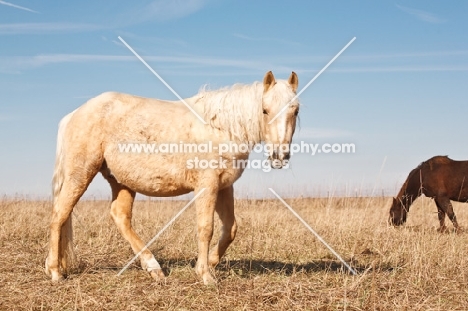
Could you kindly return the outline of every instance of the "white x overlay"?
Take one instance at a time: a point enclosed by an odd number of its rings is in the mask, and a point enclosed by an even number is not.
[[[315,237],[331,251],[344,265],[353,275],[357,275],[357,273],[320,235],[312,229],[310,225],[297,214],[292,207],[285,202],[272,188],[268,188],[288,209],[295,217],[299,219],[306,228],[315,235]],[[195,200],[199,196],[203,193],[206,188],[202,188],[168,223],[130,260],[124,268],[122,268],[118,274],[119,277],[141,254],[145,250],[177,219]],[[270,124],[284,112],[290,104],[300,96],[324,71],[355,41],[356,37],[353,37],[317,74],[272,118],[269,123]],[[142,57],[138,55],[131,46],[130,46],[118,35],[119,40],[156,76],[198,119],[204,124],[208,124],[196,111],[181,98],[163,78],[144,61]]]

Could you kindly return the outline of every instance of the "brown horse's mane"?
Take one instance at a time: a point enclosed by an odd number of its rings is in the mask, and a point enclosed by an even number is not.
[[[418,173],[422,167],[425,163],[426,162],[423,162],[419,164],[415,169],[411,170],[408,176],[400,190],[397,196],[397,198],[401,199],[402,198],[408,195],[408,190],[413,193],[412,189],[408,189],[408,186],[413,180],[416,175],[417,171]]]

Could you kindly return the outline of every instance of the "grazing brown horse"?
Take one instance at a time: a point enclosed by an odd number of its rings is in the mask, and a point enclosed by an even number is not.
[[[433,198],[437,206],[440,225],[439,231],[443,232],[447,230],[445,223],[445,215],[447,215],[452,222],[457,232],[462,230],[458,224],[450,201],[464,202],[468,202],[468,161],[456,161],[451,159],[446,156],[436,156],[424,162],[411,171],[408,177],[391,206],[389,222],[394,225],[398,226],[405,223],[410,206],[416,198],[423,194],[428,197]]]

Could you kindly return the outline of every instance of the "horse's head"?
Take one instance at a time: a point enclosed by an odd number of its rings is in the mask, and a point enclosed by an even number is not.
[[[263,138],[270,162],[273,168],[280,168],[284,166],[289,159],[290,155],[289,149],[296,126],[296,122],[299,110],[299,103],[296,94],[298,83],[298,78],[296,73],[292,72],[288,80],[275,80],[273,73],[270,71],[265,76],[263,82],[263,95],[262,99],[263,119]]]
[[[407,214],[408,211],[407,208],[400,199],[396,198],[393,198],[392,205],[390,209],[389,222],[389,224],[396,226],[400,226],[406,222]]]

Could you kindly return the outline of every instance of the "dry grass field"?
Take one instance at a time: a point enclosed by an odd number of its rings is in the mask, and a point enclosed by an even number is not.
[[[150,248],[162,265],[168,277],[164,283],[156,283],[135,263],[118,278],[117,273],[133,256],[129,245],[119,234],[109,215],[109,201],[80,201],[74,212],[75,246],[81,264],[64,282],[54,284],[45,276],[43,267],[48,245],[48,227],[52,202],[3,198],[0,202],[0,310],[300,310],[468,310],[468,233],[456,234],[440,234],[436,232],[438,224],[435,205],[431,199],[420,198],[412,208],[406,226],[396,229],[386,224],[390,198],[344,198],[292,199],[286,200],[333,248],[360,273],[356,276],[349,274],[340,263],[278,200],[236,200],[236,211],[239,227],[238,236],[216,270],[218,285],[207,287],[200,282],[193,269],[197,252],[194,208],[190,207]],[[185,201],[153,201],[137,201],[134,211],[134,227],[147,242],[185,205]],[[453,204],[461,226],[468,224],[468,205]]]

